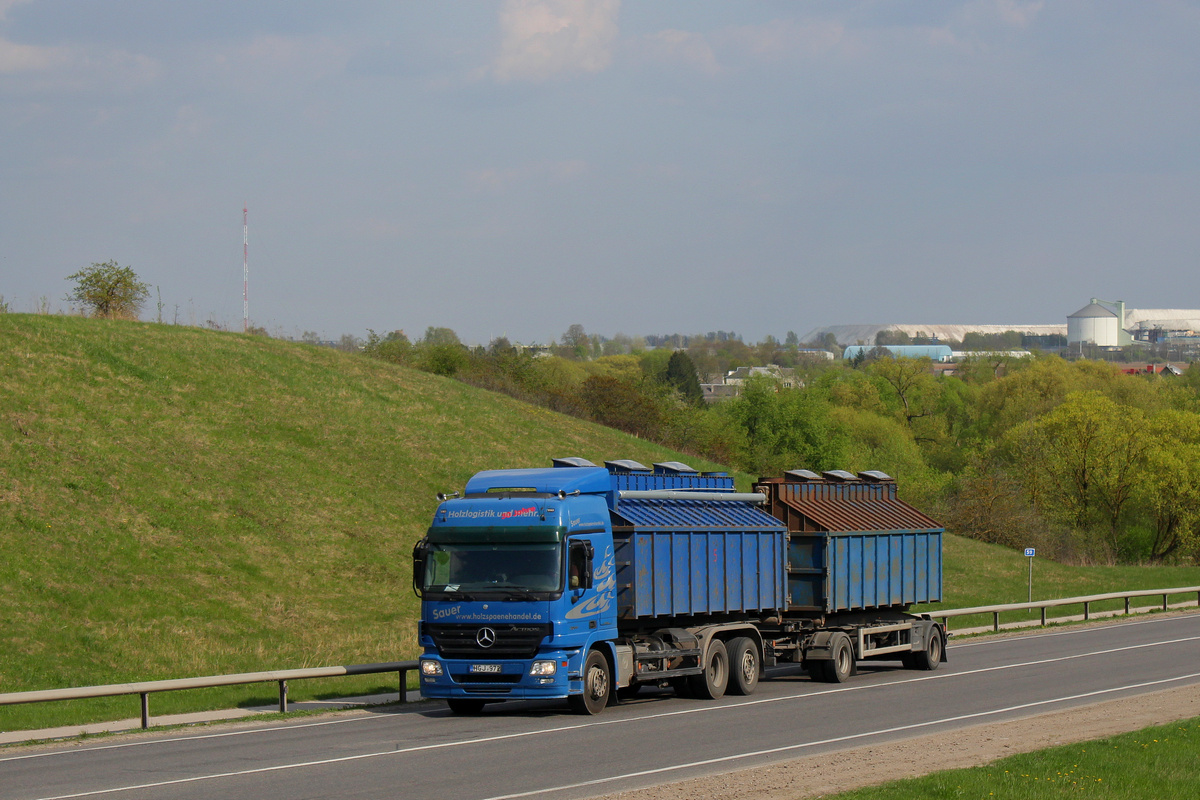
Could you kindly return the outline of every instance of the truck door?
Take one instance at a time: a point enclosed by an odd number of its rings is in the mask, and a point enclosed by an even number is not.
[[[584,631],[593,631],[603,627],[615,626],[615,563],[610,543],[603,543],[608,538],[601,535],[596,537],[601,541],[597,542],[586,536],[572,536],[569,540],[567,555],[568,562],[566,595],[569,599],[569,607],[564,616],[569,632]]]

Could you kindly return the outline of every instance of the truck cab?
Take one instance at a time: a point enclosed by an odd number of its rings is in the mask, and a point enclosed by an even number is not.
[[[569,469],[560,468],[486,471],[471,477],[461,497],[444,497],[426,534],[414,550],[414,587],[422,601],[420,629],[420,686],[423,697],[446,699],[456,713],[476,713],[488,702],[519,699],[574,698],[572,704],[608,702],[612,652],[601,644],[616,638],[615,564],[609,510],[613,488],[607,469],[586,466]],[[598,651],[607,661],[603,670],[588,669],[588,654]]]

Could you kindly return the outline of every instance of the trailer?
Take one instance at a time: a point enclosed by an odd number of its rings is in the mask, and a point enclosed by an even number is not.
[[[414,590],[421,597],[420,684],[423,697],[445,699],[456,713],[478,713],[486,704],[518,699],[566,699],[574,710],[591,715],[647,686],[672,687],[679,694],[708,698],[753,693],[766,667],[783,662],[799,663],[816,680],[843,682],[867,659],[898,660],[909,669],[935,669],[944,660],[945,628],[928,616],[909,613],[910,605],[940,600],[942,527],[897,497],[895,481],[883,473],[797,470],[757,482],[750,493],[738,493],[727,473],[702,473],[676,461],[647,466],[633,461],[608,461],[602,468],[580,458],[563,458],[548,468],[484,471],[470,478],[461,496],[442,496],[429,530],[413,551]]]

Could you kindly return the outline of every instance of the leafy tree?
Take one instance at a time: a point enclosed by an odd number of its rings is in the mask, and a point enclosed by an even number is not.
[[[581,324],[576,323],[569,326],[568,330],[561,336],[561,344],[560,355],[575,360],[585,360],[590,356],[592,349],[592,343]]]
[[[669,358],[665,374],[666,382],[671,386],[688,402],[695,404],[703,404],[703,391],[701,387],[695,366],[686,352],[682,350],[676,350]]]
[[[1149,557],[1156,562],[1177,555],[1194,556],[1200,549],[1200,414],[1170,410],[1159,415],[1151,423],[1154,441],[1146,454],[1146,467],[1139,476],[1137,487],[1139,498],[1144,504],[1152,523]]]
[[[362,346],[362,352],[369,356],[393,363],[400,364],[409,363],[412,351],[412,346],[404,332],[400,330],[394,330],[381,337],[373,330],[369,329],[366,343]]]
[[[1147,433],[1144,415],[1136,409],[1122,408],[1100,392],[1072,393],[1057,407],[1043,416],[1012,429],[1005,437],[1007,455],[1022,478],[1025,490],[1041,513],[1060,519],[1078,530],[1097,530],[1105,534],[1110,558],[1120,554],[1126,543],[1122,539],[1122,518],[1134,493],[1151,441]]]
[[[423,345],[419,350],[419,355],[417,363],[418,368],[431,373],[448,377],[453,376],[469,364],[469,357],[465,348],[460,345],[450,344],[436,344],[431,346]]]
[[[906,424],[911,428],[915,419],[928,415],[930,411],[926,406],[929,397],[936,394],[936,381],[931,372],[931,361],[927,358],[917,359],[903,357],[892,359],[881,359],[871,363],[868,371],[871,375],[880,379],[889,392],[900,404],[901,415]]]
[[[912,341],[910,336],[902,330],[896,329],[892,330],[882,330],[877,333],[875,339],[875,345],[881,347],[885,347],[889,345],[909,345]]]
[[[149,286],[140,281],[130,266],[120,267],[115,260],[102,263],[96,263],[69,276],[67,280],[76,282],[76,286],[65,298],[70,302],[76,302],[91,310],[93,316],[114,319],[136,319],[149,294]]]
[[[777,383],[769,378],[756,377],[747,380],[739,396],[716,407],[715,412],[728,416],[741,432],[738,465],[749,472],[765,475],[799,467],[821,470],[834,468],[841,459],[844,439],[831,424],[828,406],[815,393],[802,389],[781,390]]]
[[[941,518],[947,528],[957,534],[987,542],[1014,548],[1035,545],[1044,552],[1052,540],[1045,522],[1028,501],[1018,479],[991,463],[977,462],[968,466],[958,478]]]
[[[421,343],[431,346],[440,345],[450,345],[461,346],[461,341],[455,332],[451,328],[430,326],[426,330]]]
[[[658,431],[662,414],[661,407],[654,397],[647,395],[631,382],[610,376],[592,375],[585,380],[581,388],[581,397],[592,419],[599,423],[639,436],[647,437]]]

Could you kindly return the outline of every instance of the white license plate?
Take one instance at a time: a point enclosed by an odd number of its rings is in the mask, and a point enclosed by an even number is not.
[[[501,665],[497,664],[471,664],[469,671],[472,673],[501,673]]]

